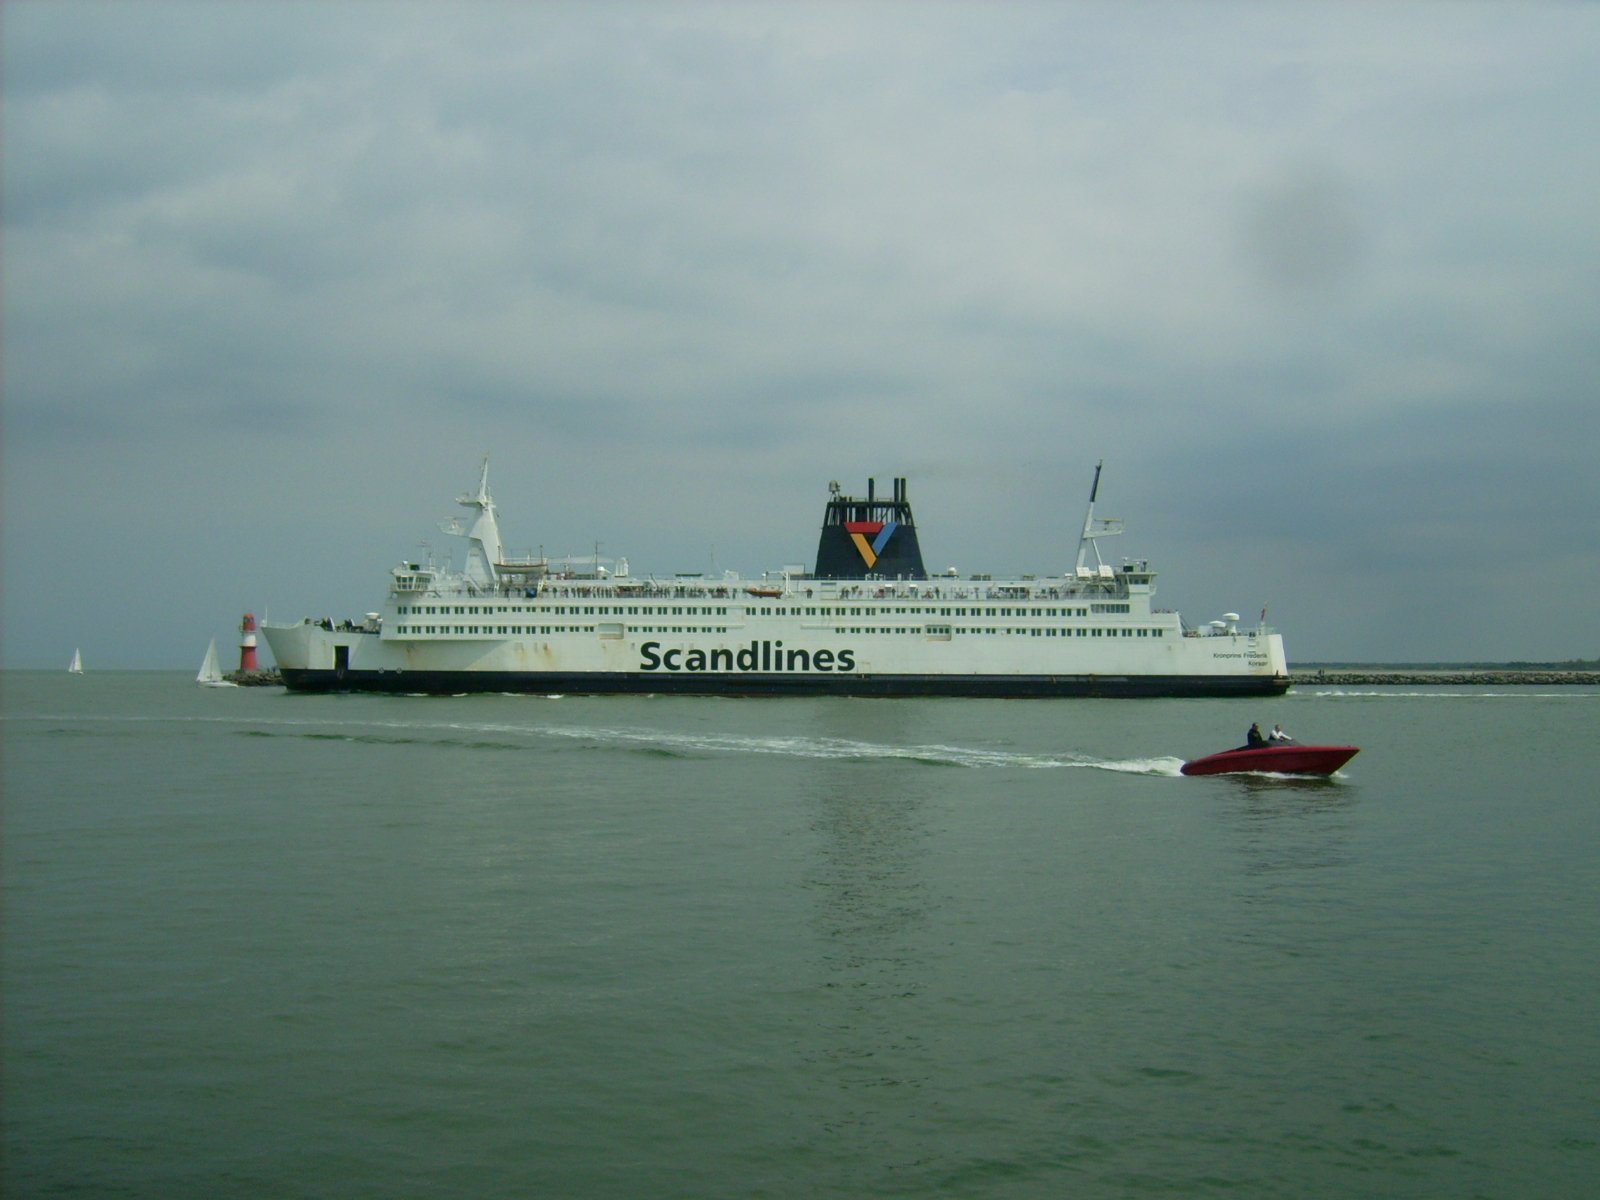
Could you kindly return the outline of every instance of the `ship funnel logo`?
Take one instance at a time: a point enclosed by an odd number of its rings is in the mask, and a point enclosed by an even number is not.
[[[875,566],[885,547],[898,527],[897,522],[847,522],[844,527],[869,570]]]

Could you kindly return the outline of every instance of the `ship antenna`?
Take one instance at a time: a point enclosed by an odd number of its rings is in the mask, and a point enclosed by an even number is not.
[[[1103,464],[1103,460],[1097,462],[1076,560],[1076,566],[1080,571],[1085,567],[1088,554],[1093,551],[1096,570],[1104,564],[1097,547],[1095,539],[1102,536],[1113,536],[1123,532],[1124,523],[1120,518],[1095,519],[1094,511]]]
[[[497,567],[503,560],[495,506],[489,491],[488,479],[489,457],[485,454],[476,493],[463,494],[456,499],[458,504],[477,511],[466,534],[469,544],[466,572],[472,582],[492,585],[497,579]]]

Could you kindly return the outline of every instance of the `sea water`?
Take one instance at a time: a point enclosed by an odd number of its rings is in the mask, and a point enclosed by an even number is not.
[[[2,1192],[8,1197],[791,1197],[963,1196],[1518,1197],[1591,1195],[1600,1172],[1600,688],[1299,688],[1277,700],[1091,701],[296,696],[277,689],[202,689],[180,674],[6,674],[3,685]],[[1238,744],[1251,721],[1362,750],[1333,780],[1179,776],[1181,760]]]

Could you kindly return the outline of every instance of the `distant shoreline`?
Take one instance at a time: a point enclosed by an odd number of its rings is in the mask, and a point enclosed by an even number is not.
[[[1578,670],[1566,669],[1486,667],[1477,668],[1409,666],[1402,668],[1340,666],[1320,667],[1291,668],[1291,680],[1295,684],[1370,685],[1455,685],[1478,686],[1575,685],[1600,685],[1600,673],[1593,669]]]

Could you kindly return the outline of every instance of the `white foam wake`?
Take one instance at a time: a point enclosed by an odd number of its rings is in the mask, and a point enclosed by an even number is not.
[[[947,744],[893,744],[838,738],[774,735],[756,735],[585,725],[363,719],[339,720],[255,716],[85,717],[63,715],[44,719],[76,724],[168,723],[236,726],[248,730],[332,738],[384,734],[398,741],[438,740],[442,742],[489,736],[521,740],[557,739],[699,757],[726,754],[845,761],[896,761],[974,769],[1012,769],[1035,770],[1084,769],[1136,775],[1177,776],[1183,760],[1165,756],[1125,759],[1106,759],[1075,752],[1049,753]]]

